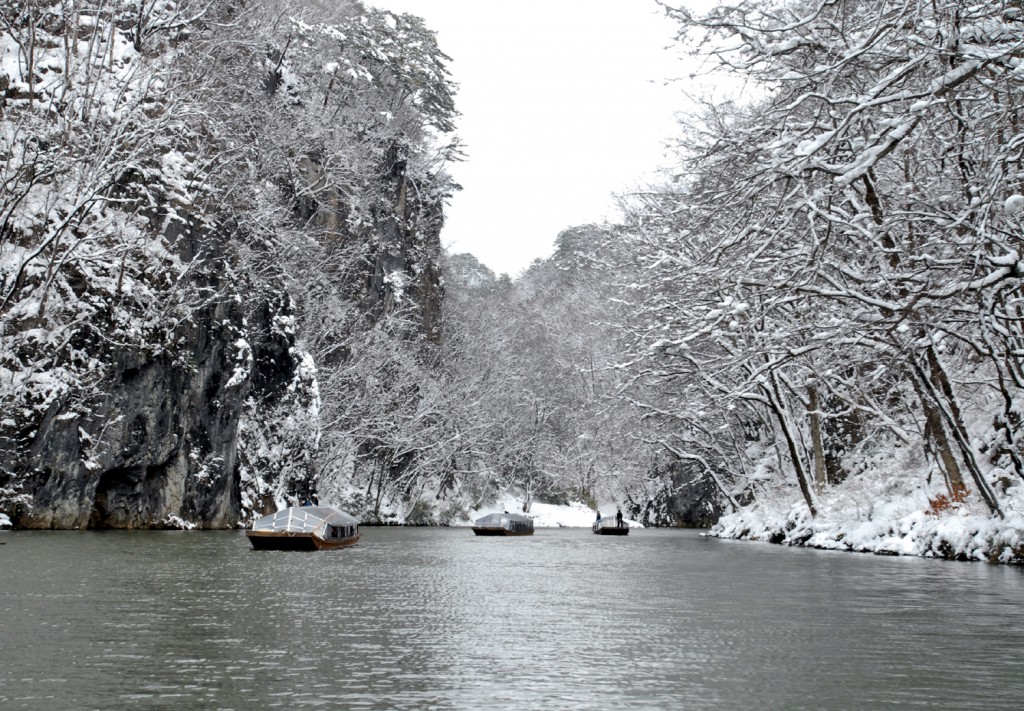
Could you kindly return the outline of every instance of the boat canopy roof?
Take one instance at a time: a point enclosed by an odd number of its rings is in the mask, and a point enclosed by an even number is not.
[[[354,517],[335,508],[323,506],[305,506],[301,507],[288,507],[254,521],[253,530],[305,533],[312,533],[323,529],[325,525],[340,526],[358,526],[358,520]]]
[[[482,527],[502,527],[507,523],[512,522],[527,523],[532,527],[533,523],[533,519],[523,515],[506,513],[493,513],[476,519],[474,525]]]

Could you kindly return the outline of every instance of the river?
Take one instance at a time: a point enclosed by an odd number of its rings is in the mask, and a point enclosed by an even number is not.
[[[239,709],[300,708],[363,709],[1009,709],[1024,705],[1024,570],[1002,566],[828,552],[705,538],[690,530],[634,530],[629,537],[600,537],[580,529],[539,529],[532,538],[475,538],[469,529],[363,528],[363,540],[355,548],[315,553],[253,552],[242,532],[2,532],[0,550],[0,709]]]

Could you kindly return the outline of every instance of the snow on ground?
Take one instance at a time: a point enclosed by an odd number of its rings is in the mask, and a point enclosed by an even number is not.
[[[554,505],[534,502],[526,515],[534,520],[534,528],[548,528],[567,527],[590,528],[596,517],[596,510],[582,503],[576,502],[566,505]],[[522,513],[523,499],[510,495],[506,495],[493,503],[469,511],[468,519],[451,524],[469,526],[476,519],[491,513],[507,512],[512,513]],[[612,502],[599,505],[603,517],[614,517],[618,506]],[[630,527],[643,527],[638,522],[625,519]]]
[[[0,513],[0,528],[8,528],[12,527],[12,523],[10,519],[6,514]]]
[[[790,545],[891,555],[903,555],[1024,564],[1024,509],[1007,505],[1004,519],[992,516],[981,503],[972,499],[949,506],[932,506],[935,493],[916,487],[894,493],[891,481],[868,481],[844,483],[820,498],[818,515],[812,518],[803,502],[768,499],[722,518],[711,530],[709,535],[724,538],[761,540]],[[1024,502],[1024,491],[1008,491],[1004,502]]]

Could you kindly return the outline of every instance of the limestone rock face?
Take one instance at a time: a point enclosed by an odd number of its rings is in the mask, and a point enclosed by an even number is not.
[[[366,306],[368,310],[394,311],[398,300],[406,299],[415,306],[420,333],[429,341],[436,342],[441,338],[441,315],[443,292],[439,265],[441,218],[439,213],[426,208],[427,218],[414,228],[401,230],[392,219],[377,229],[381,237],[382,248],[373,258],[372,268],[367,275]]]
[[[636,504],[629,506],[630,514],[647,526],[669,526],[689,528],[707,528],[715,524],[727,510],[724,498],[713,481],[691,465],[680,462],[672,462],[663,466],[657,473],[663,482],[662,487],[653,495]]]
[[[714,483],[708,478],[689,478],[679,477],[676,493],[669,500],[668,511],[678,526],[690,528],[707,528],[715,524],[724,513],[721,495]]]
[[[232,3],[213,3],[192,18],[175,3],[158,3],[137,13],[128,6],[87,13],[80,22],[45,12],[23,12],[4,25],[3,35],[31,37],[37,61],[0,67],[0,129],[6,129],[4,202],[0,234],[0,511],[19,528],[227,527],[247,522],[255,514],[315,494],[322,428],[320,377],[343,367],[381,318],[394,317],[388,337],[426,350],[440,342],[441,281],[436,265],[443,203],[454,184],[436,169],[458,146],[434,147],[437,132],[451,134],[455,112],[442,54],[420,21],[343,2],[336,11],[270,20]],[[331,402],[345,401],[356,390],[340,379]],[[85,59],[68,50],[68,42],[90,46]],[[37,70],[62,80],[37,79]]]
[[[0,453],[0,466],[4,471],[21,472],[22,492],[31,496],[31,506],[19,506],[12,517],[15,526],[27,528],[145,528],[193,525],[208,528],[234,527],[240,516],[239,474],[236,464],[238,424],[245,400],[251,392],[255,369],[239,370],[245,362],[242,313],[237,301],[222,300],[204,309],[179,335],[177,350],[152,356],[135,349],[114,353],[108,376],[100,384],[101,395],[89,405],[87,417],[64,410],[56,400],[45,414],[33,437],[26,457],[16,459],[11,452]],[[289,362],[277,352],[255,352],[252,360],[274,363],[276,368]],[[249,323],[247,330],[269,330],[268,323]],[[282,344],[264,344],[274,351]]]

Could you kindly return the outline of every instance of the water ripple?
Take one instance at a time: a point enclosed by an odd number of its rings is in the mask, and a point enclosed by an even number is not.
[[[477,539],[466,529],[368,529],[356,548],[315,554],[254,552],[240,532],[20,533],[9,535],[0,560],[0,708],[9,709],[94,708],[316,708],[389,709],[540,708],[593,709],[612,704],[643,708],[710,708],[825,709],[934,707],[1013,708],[1024,690],[1016,664],[1024,637],[1021,570],[926,560],[881,558],[702,539],[687,531],[635,531],[626,539],[607,539],[577,529],[540,530],[531,539]]]

